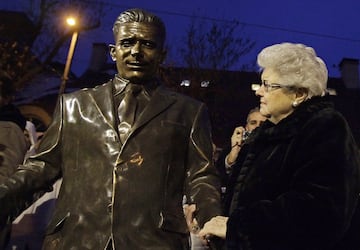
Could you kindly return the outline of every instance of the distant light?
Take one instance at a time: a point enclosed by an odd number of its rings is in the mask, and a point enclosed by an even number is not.
[[[260,84],[251,84],[251,90],[256,91],[260,88]]]
[[[68,17],[66,20],[67,24],[70,26],[75,26],[76,24],[76,19],[72,17]]]
[[[208,87],[210,85],[210,81],[201,81],[200,86],[203,87]]]
[[[182,83],[181,81],[180,86],[189,87],[191,83],[190,80],[182,80]]]

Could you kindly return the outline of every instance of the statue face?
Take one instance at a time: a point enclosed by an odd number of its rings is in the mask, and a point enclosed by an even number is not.
[[[150,23],[133,22],[131,23],[124,23],[119,26],[119,31],[115,38],[115,45],[110,45],[110,53],[112,58],[116,63],[119,76],[132,82],[140,84],[154,78],[156,76],[158,68],[165,58],[166,54],[163,48],[163,37],[160,35],[157,27]]]

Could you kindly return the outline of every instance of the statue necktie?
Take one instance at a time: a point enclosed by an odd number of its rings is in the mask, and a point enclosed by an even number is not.
[[[135,119],[136,112],[137,108],[137,101],[136,96],[142,89],[143,88],[139,85],[129,84],[130,85],[126,87],[125,91],[125,95],[118,108],[119,123],[118,128],[121,142],[124,143],[124,142],[128,136]]]

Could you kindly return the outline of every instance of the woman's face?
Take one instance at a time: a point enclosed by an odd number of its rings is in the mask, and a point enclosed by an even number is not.
[[[294,111],[293,103],[296,99],[296,92],[288,88],[284,87],[285,85],[280,80],[279,74],[270,68],[265,68],[261,76],[262,84],[260,88],[256,91],[256,95],[260,97],[260,112],[265,116],[272,122],[276,124],[283,119],[289,115]]]

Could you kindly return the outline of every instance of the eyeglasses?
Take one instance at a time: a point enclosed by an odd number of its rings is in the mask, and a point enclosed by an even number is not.
[[[275,83],[271,83],[271,84],[266,81],[262,81],[261,86],[259,87],[264,87],[265,92],[270,92],[274,90],[282,88],[286,88],[290,89],[293,87],[289,86],[283,85]]]

